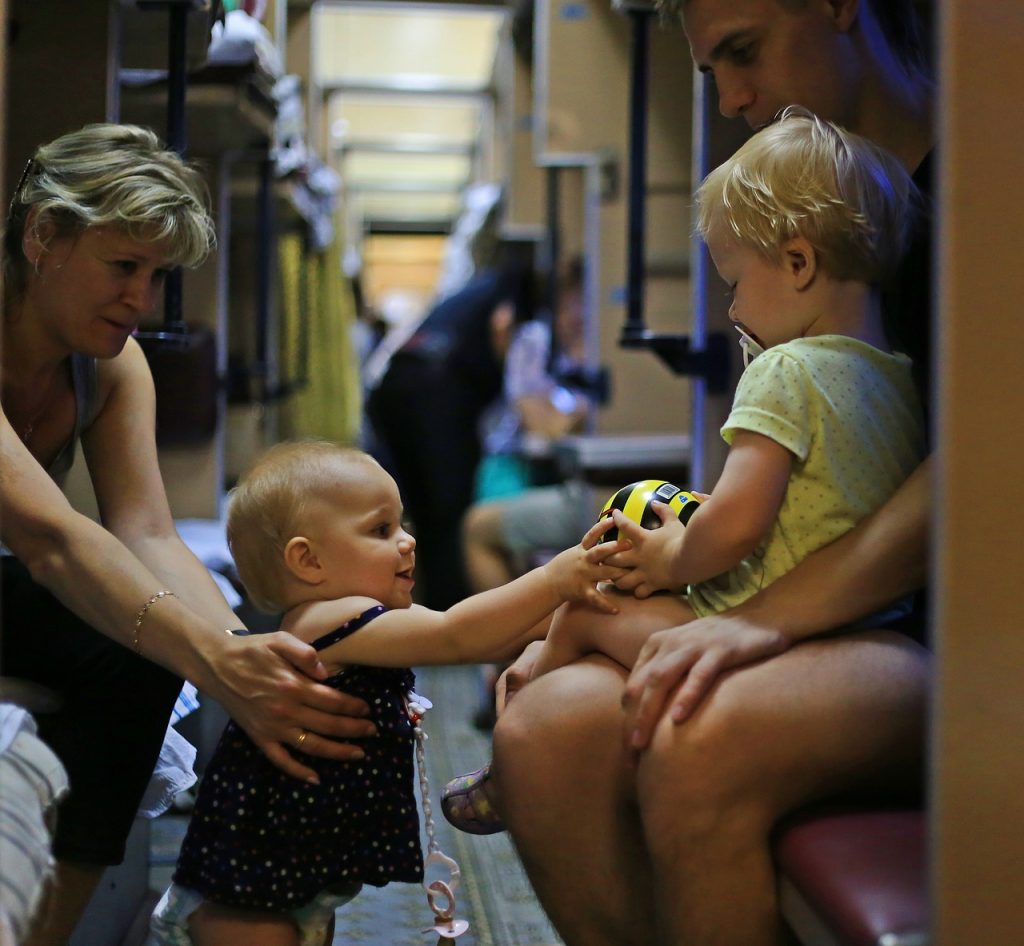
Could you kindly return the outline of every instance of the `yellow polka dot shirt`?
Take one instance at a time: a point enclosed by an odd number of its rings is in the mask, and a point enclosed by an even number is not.
[[[783,575],[813,551],[837,538],[886,501],[924,458],[927,448],[922,408],[912,380],[910,359],[899,353],[890,354],[847,336],[828,335],[796,340],[770,348],[752,362],[741,377],[730,414],[721,432],[729,444],[736,430],[751,431],[773,439],[793,454],[792,472],[778,517],[762,544],[733,570],[688,588],[689,603],[700,617],[733,607]]]

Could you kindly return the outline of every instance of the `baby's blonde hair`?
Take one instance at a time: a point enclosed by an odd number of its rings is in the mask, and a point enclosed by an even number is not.
[[[336,489],[346,470],[355,464],[376,464],[375,460],[361,450],[324,441],[305,440],[281,443],[267,450],[243,476],[229,494],[227,536],[239,576],[254,604],[264,612],[279,613],[286,608],[284,597],[289,573],[284,558],[286,543],[309,527],[307,515],[310,501],[326,496]]]
[[[783,243],[799,235],[809,241],[818,255],[818,265],[832,278],[879,284],[897,267],[910,242],[919,202],[918,192],[907,171],[897,159],[865,139],[818,118],[803,108],[791,106],[773,123],[755,134],[728,160],[711,172],[697,191],[697,230],[706,240],[712,232],[723,232],[762,254],[767,260],[778,263]]]

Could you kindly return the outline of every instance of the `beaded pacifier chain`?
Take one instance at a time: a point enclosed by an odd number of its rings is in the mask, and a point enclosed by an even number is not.
[[[460,882],[461,871],[457,862],[442,851],[436,839],[430,792],[426,768],[424,744],[427,738],[420,724],[426,712],[432,705],[430,701],[411,691],[405,701],[407,713],[412,724],[416,742],[415,754],[424,815],[424,821],[427,838],[427,852],[424,862],[424,887],[429,905],[434,915],[434,924],[421,932],[435,932],[439,935],[438,946],[455,946],[455,938],[466,932],[470,926],[466,920],[455,918],[455,890]],[[440,865],[448,870],[448,881],[439,880],[427,881],[426,872],[431,865]]]

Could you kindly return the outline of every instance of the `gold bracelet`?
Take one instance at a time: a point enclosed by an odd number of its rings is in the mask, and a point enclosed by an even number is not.
[[[142,623],[147,613],[153,604],[162,598],[169,596],[175,596],[174,592],[167,590],[161,590],[150,597],[138,612],[135,621],[133,644],[133,649],[137,654],[141,654],[140,645],[140,634]]]

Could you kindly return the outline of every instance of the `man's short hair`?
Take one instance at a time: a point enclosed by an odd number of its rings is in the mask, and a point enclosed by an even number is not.
[[[924,40],[924,33],[914,0],[865,0],[894,54],[911,71],[930,72],[930,56]],[[689,0],[657,0],[656,7],[664,19],[681,19]],[[801,9],[806,6],[807,0],[776,0],[780,6],[797,9]]]

